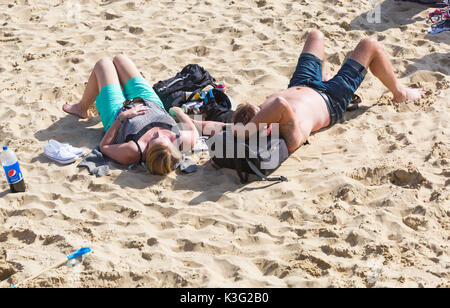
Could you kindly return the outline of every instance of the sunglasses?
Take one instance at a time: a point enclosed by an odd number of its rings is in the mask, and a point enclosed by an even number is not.
[[[139,103],[145,103],[144,99],[138,97],[136,98],[135,98],[131,100],[128,99],[124,102],[123,107],[127,107],[132,104]]]

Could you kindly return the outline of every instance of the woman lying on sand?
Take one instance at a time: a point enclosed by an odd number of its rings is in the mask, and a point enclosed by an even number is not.
[[[96,107],[106,132],[101,142],[100,147],[101,152],[119,163],[126,165],[137,163],[144,163],[151,174],[160,175],[166,175],[173,171],[175,166],[181,158],[180,151],[189,151],[195,144],[199,136],[198,132],[188,117],[183,112],[175,111],[178,119],[188,129],[180,131],[174,119],[166,112],[160,99],[151,87],[140,74],[133,62],[127,56],[119,55],[112,60],[104,58],[97,62],[90,77],[81,101],[77,104],[71,105],[67,103],[63,106],[63,111],[81,118],[88,118],[91,105],[96,101]]]
[[[272,95],[266,102],[259,107],[251,104],[240,105],[237,109],[233,117],[243,119],[243,125],[234,125],[235,133],[248,136],[255,133],[261,123],[268,125],[275,123],[279,123],[280,134],[286,142],[290,153],[299,148],[309,137],[311,133],[326,127],[330,127],[342,120],[343,116],[354,94],[363,81],[367,72],[367,67],[394,95],[394,101],[400,103],[406,100],[416,100],[421,98],[425,93],[424,89],[413,89],[402,86],[395,76],[391,63],[382,47],[375,39],[367,38],[362,40],[344,64],[336,76],[330,80],[323,71],[323,63],[325,59],[324,45],[325,41],[324,35],[319,31],[313,30],[309,35],[288,89]],[[194,122],[196,126],[206,134],[211,131],[221,131],[225,124],[213,122]]]

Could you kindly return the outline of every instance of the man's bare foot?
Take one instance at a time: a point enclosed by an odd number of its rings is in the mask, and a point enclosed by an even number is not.
[[[407,100],[417,100],[423,97],[426,93],[425,89],[421,88],[422,89],[410,88],[406,88],[402,89],[401,94],[394,96],[394,101],[397,103],[401,103]]]
[[[67,113],[78,117],[83,119],[87,119],[89,116],[89,111],[85,111],[81,110],[80,111],[79,104],[76,104],[72,105],[67,102],[63,105],[62,109]]]

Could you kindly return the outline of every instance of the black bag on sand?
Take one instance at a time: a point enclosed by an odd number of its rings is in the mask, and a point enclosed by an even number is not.
[[[167,80],[156,83],[153,88],[162,101],[167,112],[172,107],[180,107],[188,101],[186,98],[186,92],[197,92],[201,91],[206,87],[210,85],[215,87],[215,79],[202,67],[196,64],[189,64],[180,72],[176,74],[176,76]]]
[[[253,145],[248,140],[244,140],[235,136],[231,130],[225,130],[211,137],[207,142],[213,164],[221,168],[227,168],[236,170],[242,184],[249,182],[249,174],[254,174],[262,181],[289,181],[284,177],[269,178],[268,176],[278,169],[281,164],[289,157],[287,146],[283,139],[272,138],[270,135],[259,138],[257,144]]]
[[[232,106],[231,102],[228,96],[224,93],[218,90],[214,89],[212,90],[214,98],[209,100],[208,103],[203,106],[203,111],[206,116],[206,121],[213,121],[225,123],[231,123],[235,111],[231,110]]]

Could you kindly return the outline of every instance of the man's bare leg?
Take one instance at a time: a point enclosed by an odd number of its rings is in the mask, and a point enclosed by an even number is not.
[[[90,106],[94,103],[101,89],[105,86],[111,84],[120,84],[119,78],[115,67],[113,63],[110,59],[104,58],[97,62],[91,74],[87,85],[81,100],[78,104],[74,104],[72,105],[67,102],[63,105],[63,110],[67,113],[71,114],[84,119],[89,117],[89,110]]]
[[[355,60],[367,68],[370,68],[371,72],[393,93],[395,102],[400,103],[406,100],[416,100],[421,98],[425,93],[425,89],[415,89],[406,87],[400,83],[394,74],[393,68],[391,63],[381,44],[374,39],[370,38],[367,38],[362,40],[351,55],[350,58]]]
[[[323,81],[327,81],[331,79],[331,75],[325,71],[326,60],[325,51],[325,36],[321,31],[317,30],[312,30],[308,35],[307,40],[304,46],[302,53],[307,53],[312,54],[321,59],[323,63],[322,66],[322,77]]]

